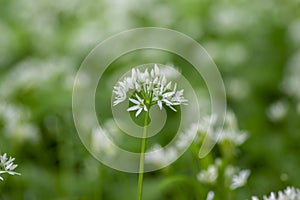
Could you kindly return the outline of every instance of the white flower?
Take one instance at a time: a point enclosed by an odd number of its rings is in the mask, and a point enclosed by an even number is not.
[[[135,104],[135,105],[127,109],[127,111],[133,111],[137,110],[136,115],[134,116],[138,116],[141,112],[142,110],[147,111],[148,111],[147,107],[144,102],[144,99],[142,99],[137,95],[139,94],[135,94],[135,95],[137,99],[138,100],[131,98],[129,98],[129,102],[130,101]]]
[[[0,118],[3,122],[3,127],[2,132],[3,132],[5,136],[12,138],[15,140],[22,142],[37,142],[39,139],[39,130],[37,126],[35,124],[31,123],[31,114],[29,109],[20,105],[13,104],[4,102],[0,100]]]
[[[197,133],[197,124],[192,124],[190,128],[186,131],[186,133],[179,134],[178,140],[176,142],[176,146],[178,149],[182,149],[189,145],[194,139]]]
[[[171,162],[171,161],[175,160],[178,155],[177,150],[174,148],[164,148],[160,146],[162,145],[156,144],[155,144],[147,153],[145,156],[145,162],[151,164],[153,164],[159,166],[164,166]]]
[[[8,159],[6,153],[2,154],[4,155],[0,155],[0,174],[2,174],[6,173],[12,175],[19,175],[21,174],[14,171],[14,170],[18,165],[13,163],[13,161],[16,159],[11,157]],[[0,180],[5,180],[1,177],[0,175]]]
[[[236,118],[234,114],[234,113],[229,111],[226,115],[224,125],[220,134],[220,131],[221,127],[217,126],[217,119],[216,115],[212,114],[211,116],[204,116],[200,121],[198,125],[198,129],[201,134],[203,134],[207,135],[218,142],[218,143],[222,143],[224,141],[229,141],[235,145],[238,146],[244,143],[248,137],[248,136],[247,132],[239,130]]]
[[[159,108],[162,109],[164,105],[168,107],[174,111],[177,111],[174,107],[182,104],[185,105],[187,104],[187,100],[183,96],[183,90],[177,91],[177,86],[175,83],[172,90],[172,83],[167,81],[166,77],[160,71],[156,64],[153,69],[149,72],[147,68],[143,73],[138,69],[132,69],[131,77],[126,77],[121,81],[118,82],[116,86],[114,86],[113,92],[115,95],[115,99],[113,103],[114,106],[124,101],[128,98],[134,105],[127,110],[130,111],[136,111],[136,116],[138,116],[143,110],[147,112],[152,105],[158,105]]]
[[[210,191],[207,195],[207,196],[206,200],[213,200],[213,199],[215,195],[213,191]]]
[[[247,180],[250,174],[250,170],[243,170],[239,172],[239,174],[233,176],[232,180],[232,184],[230,185],[230,189],[234,190],[234,189],[244,186],[247,182]]]
[[[270,196],[265,196],[264,195],[263,200],[300,200],[300,190],[293,187],[288,187],[283,191],[279,191],[277,196],[274,192],[271,192]],[[255,196],[254,197],[253,195],[252,200],[260,200]]]
[[[207,170],[204,170],[198,173],[197,177],[200,182],[210,184],[215,184],[216,181],[218,177],[218,170],[221,163],[219,159],[216,159],[215,163],[214,164],[209,166]]]
[[[92,151],[96,153],[101,153],[105,152],[105,155],[109,155],[110,156],[114,155],[115,151],[114,147],[110,139],[106,129],[102,129],[97,127],[98,128],[93,129],[91,137],[91,143]]]

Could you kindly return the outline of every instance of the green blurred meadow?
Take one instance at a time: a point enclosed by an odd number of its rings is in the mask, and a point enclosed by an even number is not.
[[[73,81],[82,61],[98,43],[115,34],[132,28],[153,26],[167,28],[179,31],[191,37],[201,44],[212,57],[219,69],[225,84],[228,110],[236,114],[237,128],[248,132],[248,138],[244,143],[233,148],[231,158],[226,157],[226,144],[218,144],[206,158],[200,159],[197,154],[200,144],[194,144],[175,162],[166,168],[145,174],[144,185],[144,200],[200,200],[205,199],[209,191],[215,191],[215,199],[249,199],[254,195],[260,197],[273,191],[281,190],[287,186],[300,187],[300,6],[300,0],[276,1],[215,0],[217,1],[202,0],[159,1],[117,0],[87,1],[73,0],[34,1],[30,0],[0,0],[0,154],[6,153],[16,158],[15,162],[19,165],[16,169],[22,176],[11,176],[3,175],[5,181],[0,181],[0,200],[53,200],[99,200],[136,199],[138,175],[116,171],[102,164],[92,157],[82,144],[77,133],[72,116],[72,97]],[[189,78],[196,80],[200,78],[193,75],[192,67],[183,59],[170,53],[146,50],[121,57],[113,63],[107,71],[102,84],[118,80],[115,73],[123,67],[132,67],[145,63],[159,62],[173,65]],[[229,191],[225,181],[221,178],[214,184],[205,184],[197,179],[197,174],[212,164],[219,157],[222,161],[251,171],[247,184],[233,191]],[[96,92],[96,106],[99,122],[109,127],[112,115],[110,109],[111,88],[106,87]],[[139,141],[126,137],[116,141],[124,148],[139,152]],[[203,103],[210,105],[206,85],[201,82],[197,87],[202,95]],[[170,139],[170,134],[164,134],[151,142],[165,145]],[[171,116],[164,130],[171,133],[177,118]]]

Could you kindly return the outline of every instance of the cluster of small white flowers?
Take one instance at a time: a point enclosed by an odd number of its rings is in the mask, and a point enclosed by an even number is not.
[[[237,175],[236,173],[232,178],[232,183],[230,185],[230,189],[233,190],[234,190],[245,185],[247,182],[247,180],[250,174],[250,170],[244,170],[240,171]]]
[[[215,27],[216,31],[223,33],[231,33],[236,31],[240,31],[241,29],[246,28],[250,25],[248,21],[246,19],[246,10],[241,10],[241,8],[238,8],[234,6],[229,6],[225,4],[218,4],[214,6],[213,7],[210,12],[214,13],[216,14],[212,14],[213,22],[214,23],[218,25]]]
[[[217,126],[217,116],[213,114],[214,115],[208,116],[204,116],[200,121],[198,125],[198,129],[201,134],[203,134],[207,135],[218,142],[218,143],[222,143],[224,141],[229,141],[236,145],[237,146],[239,146],[245,142],[248,137],[248,133],[244,131],[240,131],[238,127],[236,118],[233,112],[227,112],[225,119],[224,126],[220,134],[218,136],[218,132],[219,134],[221,128]]]
[[[176,146],[176,148],[180,149],[184,148],[192,142],[196,136],[197,132],[197,124],[192,124],[188,130],[184,133],[179,135],[178,139],[175,144]]]
[[[13,163],[13,161],[16,159],[11,157],[9,158],[8,158],[6,153],[2,154],[4,155],[0,155],[0,174],[4,174],[6,173],[12,175],[21,175],[21,174],[14,171],[15,169],[18,165]],[[4,181],[3,177],[0,176],[0,180]]]
[[[288,187],[283,191],[279,191],[277,196],[273,191],[270,195],[271,196],[265,196],[264,195],[263,200],[300,200],[300,190],[293,187]],[[259,200],[259,198],[253,195],[252,200]]]
[[[171,161],[172,161],[177,158],[177,153],[178,155],[176,148],[169,148],[163,149],[160,144],[156,144],[146,152],[153,152],[150,154],[145,154],[145,162],[149,164],[153,164],[157,166],[164,166]]]
[[[229,189],[234,190],[245,185],[250,174],[250,170],[246,169],[247,170],[240,170],[236,167],[230,165],[226,167],[224,176],[225,180],[228,185]],[[219,175],[219,171],[222,165],[222,161],[220,159],[216,159],[214,164],[210,165],[207,169],[200,172],[197,176],[198,180],[203,183],[214,185],[216,182]]]
[[[35,143],[39,140],[39,130],[37,126],[33,123],[31,121],[31,114],[29,110],[22,106],[3,102],[0,99],[0,119],[3,123],[3,128],[1,129],[6,137],[12,138],[19,142],[23,142],[27,141]]]
[[[91,140],[91,145],[92,151],[96,153],[105,152],[105,154],[109,155],[110,156],[114,155],[115,153],[114,145],[113,144],[108,136],[108,134],[106,130],[104,129],[96,128],[92,131]]]
[[[73,83],[74,73],[73,68],[74,64],[72,59],[66,58],[56,57],[52,59],[42,59],[30,58],[26,59],[15,65],[13,69],[7,73],[5,77],[0,82],[0,97],[6,99],[12,95],[17,94],[20,90],[33,89],[43,87],[47,84],[53,83],[55,81],[60,77],[59,81],[62,81],[61,84],[67,90],[71,91]]]
[[[203,170],[198,173],[197,178],[200,182],[208,184],[215,184],[217,180],[219,172],[219,168],[221,164],[221,160],[220,159],[216,159],[214,164],[208,166],[207,170]]]
[[[104,153],[105,151],[105,155],[110,156],[115,156],[116,154],[115,142],[121,142],[122,140],[122,133],[113,119],[108,119],[110,120],[105,121],[101,128],[97,127],[92,130],[91,139],[91,147],[93,152],[98,153]]]
[[[245,99],[249,94],[251,89],[249,84],[246,80],[239,78],[232,78],[225,81],[225,87],[227,88],[226,92],[227,96],[228,96],[238,101]]]
[[[132,69],[131,77],[126,77],[121,81],[118,82],[113,91],[116,96],[113,105],[116,105],[126,100],[127,96],[134,105],[127,110],[129,111],[136,111],[136,116],[138,116],[143,110],[147,112],[150,106],[157,104],[161,110],[164,104],[173,110],[173,112],[177,110],[173,107],[183,104],[187,104],[187,100],[183,96],[183,90],[177,91],[177,86],[175,82],[172,90],[172,83],[167,81],[166,76],[161,73],[157,65],[155,65],[153,69],[149,72],[147,68],[143,73],[138,69]]]

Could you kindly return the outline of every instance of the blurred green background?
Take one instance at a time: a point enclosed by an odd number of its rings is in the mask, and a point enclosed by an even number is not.
[[[19,166],[16,170],[23,176],[4,176],[5,180],[0,183],[0,199],[6,200],[75,199],[102,199],[106,200],[123,199],[136,199],[137,175],[118,172],[103,165],[91,156],[81,143],[77,134],[72,117],[72,88],[75,75],[82,61],[95,46],[109,36],[131,28],[153,26],[169,28],[179,31],[193,38],[205,47],[216,63],[222,75],[226,88],[228,108],[236,114],[240,129],[248,131],[249,139],[241,147],[235,163],[243,168],[248,168],[252,171],[247,185],[237,191],[236,199],[249,199],[253,194],[258,196],[290,186],[300,187],[300,62],[300,0],[281,1],[209,0],[154,1],[122,0],[85,1],[75,0],[0,0],[0,152],[15,157]],[[201,190],[202,185],[197,181],[196,174],[201,170],[200,166],[192,164],[196,158],[189,150],[181,158],[167,168],[145,175],[145,199],[205,199],[206,193]],[[179,68],[185,69],[186,62],[174,55],[162,54],[160,58],[166,64],[170,63]],[[130,57],[114,63],[134,66],[143,62]],[[107,90],[99,92],[111,97],[111,91]],[[110,116],[109,110],[103,114],[105,119]],[[108,75],[118,68],[113,66]]]

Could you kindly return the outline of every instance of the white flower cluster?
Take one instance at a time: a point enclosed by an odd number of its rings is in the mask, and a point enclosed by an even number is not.
[[[13,161],[16,159],[11,157],[8,159],[8,158],[5,152],[3,155],[0,155],[0,174],[2,174],[6,173],[12,175],[19,175],[21,174],[14,171],[14,170],[18,165],[13,163]],[[2,180],[4,180],[0,175],[0,180],[4,181]]]
[[[156,144],[146,153],[152,152],[152,154],[146,154],[145,157],[145,162],[151,164],[153,164],[157,166],[164,166],[177,158],[178,154],[177,149],[175,148],[167,148],[165,149],[160,146],[162,145]]]
[[[113,119],[108,119],[110,120],[105,121],[101,128],[100,127],[96,127],[92,130],[91,139],[91,148],[94,154],[95,153],[101,153],[101,155],[103,155],[111,157],[111,158],[116,155],[116,152],[115,143],[122,142],[123,137],[122,139],[123,134]]]
[[[207,195],[206,200],[213,200],[215,195],[216,194],[212,191],[209,191]]]
[[[220,164],[216,163],[218,164],[214,163],[216,164],[211,165],[206,169],[208,170],[204,170],[198,173],[197,177],[200,182],[208,184],[215,184],[218,177],[218,165]]]
[[[227,112],[225,119],[224,126],[221,132],[221,134],[219,129],[223,127],[217,127],[217,117],[216,115],[206,116],[201,119],[198,125],[198,129],[201,134],[207,135],[218,142],[218,143],[222,143],[224,141],[229,141],[233,143],[234,145],[239,146],[245,142],[248,137],[248,133],[244,131],[239,130],[236,118],[233,112]]]
[[[39,89],[51,84],[58,83],[64,87],[61,89],[66,89],[69,91],[71,91],[73,85],[74,73],[73,66],[74,64],[72,59],[61,57],[55,57],[50,59],[44,59],[30,58],[23,60],[14,66],[14,68],[8,72],[0,82],[0,97],[6,99],[17,94],[22,90],[35,89]]]
[[[247,170],[240,170],[236,167],[230,165],[226,167],[224,177],[225,181],[228,186],[229,190],[234,190],[245,185],[250,174],[250,170],[246,169]],[[210,165],[207,169],[200,172],[197,176],[198,180],[203,183],[212,185],[216,184],[218,177],[219,175],[220,177],[219,171],[222,166],[222,162],[220,159],[216,159],[214,164]]]
[[[3,128],[0,128],[1,132],[6,136],[10,138],[12,138],[17,142],[30,142],[34,143],[38,141],[39,141],[40,137],[39,136],[39,130],[35,123],[30,122],[32,121],[31,118],[32,118],[30,110],[23,106],[9,103],[1,101],[1,98],[0,101],[0,120],[3,124]]]
[[[232,166],[228,166],[226,169],[225,174],[226,177],[229,181],[229,188],[232,190],[234,190],[247,184],[247,180],[250,174],[250,170],[246,169],[244,170],[240,170],[237,168]]]
[[[148,67],[143,73],[138,69],[132,69],[131,77],[126,77],[121,81],[118,82],[113,91],[116,96],[113,105],[116,105],[126,100],[127,96],[134,105],[127,110],[129,111],[136,111],[136,116],[138,116],[143,110],[147,112],[149,108],[153,105],[157,104],[161,110],[164,104],[173,110],[173,112],[177,110],[173,107],[183,104],[187,104],[187,100],[183,96],[184,90],[177,90],[176,82],[173,87],[171,82],[167,82],[166,76],[161,73],[157,65],[155,65],[153,69],[149,72]]]
[[[271,196],[265,196],[264,195],[263,200],[300,200],[300,190],[293,187],[288,187],[283,191],[279,191],[277,196],[273,191],[270,195]],[[252,200],[259,200],[259,198],[253,195]]]

